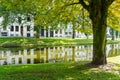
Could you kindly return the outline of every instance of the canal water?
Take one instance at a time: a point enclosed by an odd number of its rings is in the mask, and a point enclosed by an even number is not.
[[[15,65],[22,64],[31,64],[48,63],[62,62],[73,61],[78,61],[91,60],[92,58],[92,52],[93,50],[92,45],[77,45],[75,46],[62,46],[46,47],[40,47],[27,49],[23,48],[25,49],[8,48],[10,49],[0,49],[0,65],[13,65],[17,64]],[[108,44],[106,48],[106,53],[107,57],[115,56],[120,55],[120,44]]]

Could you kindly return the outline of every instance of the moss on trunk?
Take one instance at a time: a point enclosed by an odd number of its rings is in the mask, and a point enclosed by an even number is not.
[[[91,2],[90,9],[90,17],[92,21],[93,31],[93,57],[92,64],[99,65],[107,64],[106,55],[106,35],[107,21],[108,9],[108,5],[105,5],[107,4],[103,2],[105,1],[98,0],[96,1]]]

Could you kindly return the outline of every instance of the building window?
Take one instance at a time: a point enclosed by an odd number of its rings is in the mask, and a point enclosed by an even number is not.
[[[44,29],[41,29],[41,36],[44,37]]]
[[[16,36],[19,36],[19,34],[16,34]]]
[[[19,58],[19,62],[21,65],[22,61],[22,58]]]
[[[69,34],[72,34],[70,31]]]
[[[67,35],[67,32],[64,33]]]
[[[14,26],[11,26],[11,27],[10,31],[14,31]]]
[[[30,31],[30,26],[27,26],[27,31]]]
[[[10,36],[14,36],[14,34],[10,34]]]
[[[19,31],[19,26],[16,26],[16,30],[14,31]]]
[[[55,37],[58,37],[56,34]]]
[[[12,64],[15,64],[15,58],[12,58]]]
[[[21,31],[21,36],[23,36],[23,26],[21,26],[20,33]]]
[[[7,32],[1,32],[1,36],[7,36]]]
[[[27,33],[27,37],[30,37],[30,33]]]
[[[31,19],[29,15],[27,18],[27,21],[31,21]]]
[[[32,61],[29,59],[27,59],[27,63],[30,63]]]
[[[56,34],[59,32],[56,30],[55,33]]]
[[[62,34],[62,29],[60,29],[60,34]]]

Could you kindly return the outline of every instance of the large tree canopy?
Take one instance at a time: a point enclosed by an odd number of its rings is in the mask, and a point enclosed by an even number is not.
[[[55,26],[56,25],[60,22],[64,23],[71,22],[69,21],[76,23],[80,23],[78,24],[82,25],[83,19],[84,18],[85,26],[86,24],[89,25],[86,23],[90,23],[91,25],[89,18],[89,13],[85,10],[84,9],[85,14],[84,12],[84,17],[83,16],[83,12],[82,14],[83,7],[79,4],[85,2],[88,6],[90,0],[70,0],[71,1],[67,0],[44,0],[46,1],[40,0],[19,0],[21,1],[15,0],[1,0],[0,3],[1,3],[0,8],[0,16],[4,16],[5,20],[4,19],[5,23],[9,22],[7,21],[8,19],[6,18],[9,18],[10,12],[14,13],[15,14],[25,14],[27,15],[29,13],[33,14],[35,19],[35,23],[38,25],[47,25],[45,26],[51,25]],[[110,6],[109,11],[108,21],[108,25],[115,29],[119,31],[120,29],[119,27],[115,27],[113,26],[117,26],[119,25],[118,22],[120,20],[118,20],[120,9],[119,11],[120,2],[119,0],[115,0],[113,4]],[[87,29],[90,29],[88,26]],[[9,20],[11,21],[14,19]],[[91,0],[92,1],[94,0]]]
[[[0,15],[4,17],[4,22],[7,23],[9,19],[8,18],[10,15],[10,13],[15,14],[23,14],[28,15],[26,14],[31,14],[34,16],[34,20],[36,25],[49,26],[56,26],[59,24],[67,24],[70,22],[72,23],[74,28],[72,29],[77,29],[81,31],[87,32],[90,29],[92,29],[93,33],[93,58],[92,63],[98,65],[107,63],[106,58],[106,53],[105,55],[106,49],[106,31],[107,25],[119,31],[120,31],[119,24],[119,14],[120,10],[118,6],[120,6],[120,1],[118,0],[1,0],[0,3]],[[92,23],[92,28],[91,26]]]

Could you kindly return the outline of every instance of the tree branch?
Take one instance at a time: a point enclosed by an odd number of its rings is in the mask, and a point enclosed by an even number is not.
[[[77,4],[81,4],[78,2],[73,2],[75,3],[71,3],[64,6],[65,8],[65,6],[69,6]]]
[[[89,5],[88,5],[83,1],[85,0],[79,0],[79,2],[76,2],[65,5],[63,7],[69,6],[77,4],[81,4],[83,7],[84,8],[89,11]]]
[[[78,2],[72,2],[74,3],[70,3],[63,5],[65,6],[60,7],[63,9],[66,7],[78,4],[81,4]]]
[[[85,0],[79,0],[79,2],[85,9],[89,11],[89,5],[88,5],[83,1]]]

